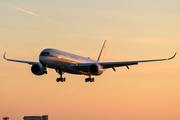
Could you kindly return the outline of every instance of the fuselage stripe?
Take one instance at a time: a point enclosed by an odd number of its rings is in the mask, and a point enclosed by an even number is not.
[[[51,55],[41,55],[39,56],[52,57],[64,60],[75,63],[80,63],[82,62],[72,60],[70,59],[65,58],[61,57],[59,57]]]

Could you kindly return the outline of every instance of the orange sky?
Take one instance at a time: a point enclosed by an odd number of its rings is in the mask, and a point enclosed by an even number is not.
[[[167,1],[158,0],[144,1],[140,0],[118,1],[114,0],[108,1],[93,0],[89,1],[84,1],[80,0],[74,1],[58,1],[54,0],[38,1],[2,0],[0,4],[0,13],[1,17],[0,24],[0,56],[7,52],[7,58],[11,58],[32,61],[38,61],[39,53],[44,49],[50,47],[91,58],[96,60],[104,40],[108,40],[108,45],[106,57],[105,61],[122,61],[151,59],[172,57],[175,52],[179,52],[173,60],[160,62],[148,63],[144,63],[130,67],[130,71],[125,67],[117,68],[115,73],[112,69],[106,70],[101,76],[95,77],[95,83],[85,83],[86,76],[73,75],[65,73],[64,75],[67,79],[65,83],[57,83],[56,78],[60,76],[53,69],[48,69],[48,75],[36,76],[31,73],[30,65],[5,61],[2,57],[0,60],[1,65],[0,70],[0,119],[5,116],[9,116],[13,120],[22,120],[24,115],[49,115],[49,120],[111,120],[180,120],[180,114],[180,59],[179,55],[180,51],[180,38],[179,34],[180,30],[180,11],[179,6],[180,2],[176,0],[165,0]]]

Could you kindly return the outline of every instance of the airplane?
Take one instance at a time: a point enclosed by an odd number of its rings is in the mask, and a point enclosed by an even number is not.
[[[115,67],[119,67],[126,66],[129,70],[129,66],[132,65],[136,65],[139,63],[145,62],[149,62],[160,61],[169,60],[173,59],[176,55],[178,53],[175,53],[173,57],[165,59],[142,60],[138,61],[133,61],[113,62],[104,62],[107,46],[108,41],[106,40],[105,40],[101,50],[98,58],[97,61],[95,60],[70,53],[62,51],[55,49],[49,48],[45,49],[40,53],[39,58],[39,62],[24,61],[20,60],[8,59],[5,57],[6,53],[7,52],[4,53],[3,58],[8,61],[10,61],[24,63],[32,65],[31,70],[32,73],[36,75],[40,75],[47,74],[46,68],[51,68],[56,70],[56,71],[60,76],[56,81],[59,82],[59,81],[64,82],[67,80],[61,76],[66,73],[74,74],[85,75],[90,76],[84,80],[86,81],[84,82],[94,82],[94,78],[91,78],[92,74],[93,75],[97,76],[102,74],[106,69],[111,68],[116,72]]]

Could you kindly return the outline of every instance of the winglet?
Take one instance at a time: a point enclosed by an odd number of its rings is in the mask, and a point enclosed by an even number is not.
[[[6,51],[3,56],[4,59],[6,59],[5,54],[6,56]]]
[[[170,60],[174,58],[176,56],[177,52],[176,52],[173,57],[167,59]]]

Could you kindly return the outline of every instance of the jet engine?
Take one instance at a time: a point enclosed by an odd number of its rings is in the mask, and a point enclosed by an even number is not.
[[[93,75],[101,75],[102,74],[104,70],[103,69],[99,64],[93,64],[89,66],[89,73]]]
[[[36,75],[40,75],[47,74],[46,67],[45,68],[42,64],[38,63],[40,64],[36,64],[32,65],[31,69],[32,73]]]

